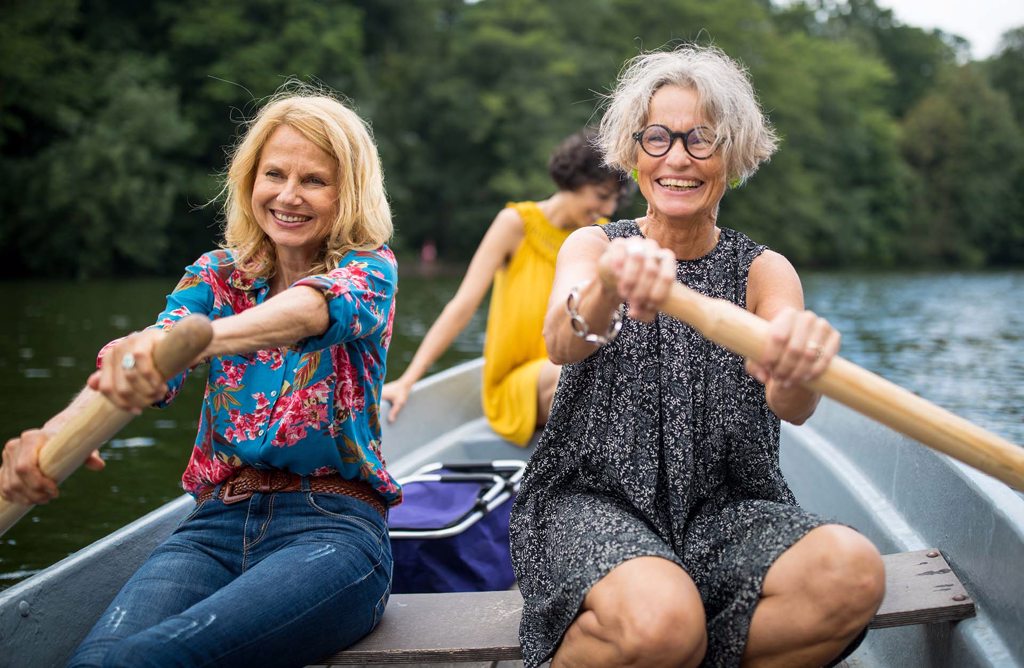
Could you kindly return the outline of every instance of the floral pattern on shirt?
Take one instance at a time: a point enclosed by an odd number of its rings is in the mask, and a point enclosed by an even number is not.
[[[337,473],[346,478],[367,480],[390,505],[401,501],[401,488],[387,471],[380,445],[379,395],[386,372],[385,360],[392,333],[397,272],[395,257],[386,245],[375,250],[349,252],[334,271],[301,279],[293,284],[316,288],[327,300],[330,324],[323,334],[305,339],[292,348],[262,350],[248,354],[211,358],[197,439],[182,481],[184,489],[195,496],[226,480],[241,466],[282,469],[302,475],[322,476]],[[222,250],[203,254],[187,271],[167,299],[167,305],[153,326],[166,329],[188,314],[201,313],[215,320],[236,314],[266,301],[270,289],[265,279],[253,279],[234,267],[232,253]],[[176,397],[188,371],[168,381],[169,394],[159,405],[167,405]],[[101,359],[113,341],[100,352]]]

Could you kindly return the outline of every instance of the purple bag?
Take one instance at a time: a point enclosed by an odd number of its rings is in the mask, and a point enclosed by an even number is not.
[[[526,463],[519,460],[498,460],[484,463],[438,463],[424,466],[402,482],[404,502],[389,511],[389,525],[394,563],[392,593],[458,592],[502,590],[510,588],[515,582],[509,550],[509,515]]]

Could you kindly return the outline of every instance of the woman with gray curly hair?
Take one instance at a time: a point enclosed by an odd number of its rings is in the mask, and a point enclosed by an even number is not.
[[[513,559],[525,605],[520,635],[528,668],[552,658],[552,665],[820,666],[850,653],[883,598],[884,572],[877,549],[859,533],[801,510],[782,476],[779,464],[780,418],[799,424],[812,414],[820,397],[799,383],[820,376],[839,349],[840,335],[827,321],[804,309],[800,279],[787,259],[718,222],[719,205],[729,186],[745,182],[774,151],[777,140],[761,110],[745,70],[716,47],[690,47],[640,55],[625,67],[604,117],[599,138],[608,164],[632,172],[649,206],[644,217],[574,231],[560,251],[545,324],[545,338],[552,361],[564,365],[549,423],[533,456],[512,514]],[[706,295],[731,301],[771,322],[771,341],[761,358],[746,360],[706,340],[688,326],[658,312],[675,280]]]

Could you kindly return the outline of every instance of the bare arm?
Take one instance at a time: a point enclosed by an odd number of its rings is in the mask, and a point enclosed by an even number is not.
[[[840,335],[826,320],[804,309],[802,286],[795,270],[785,257],[768,250],[751,264],[748,283],[748,310],[771,322],[770,339],[760,360],[747,360],[747,371],[766,385],[766,398],[769,406],[780,418],[800,425],[813,414],[822,395],[802,387],[799,382],[821,375],[840,348]]]
[[[545,320],[544,335],[550,359],[557,365],[583,360],[599,347],[580,338],[573,329],[566,308],[567,297],[574,286],[578,289],[577,311],[591,332],[601,334],[607,333],[614,312],[624,302],[630,303],[630,317],[647,322],[653,319],[659,306],[668,295],[675,276],[674,256],[671,251],[659,248],[653,241],[641,238],[609,240],[599,228],[588,227],[575,231],[566,241],[559,252],[554,283]]]
[[[424,375],[464,329],[476,311],[490,287],[496,272],[516,250],[524,238],[524,223],[517,211],[508,207],[499,213],[484,236],[473,257],[458,290],[429,329],[406,370],[398,379],[385,385],[382,391],[382,398],[392,403],[388,416],[389,421],[394,421],[404,405],[413,384]]]
[[[572,288],[580,286],[577,310],[592,332],[607,332],[613,313],[621,303],[616,291],[603,283],[599,278],[598,269],[599,260],[609,246],[609,239],[597,228],[588,227],[574,231],[563,244],[558,255],[554,280],[545,319],[543,333],[549,357],[553,363],[561,365],[581,361],[597,350],[597,346],[584,341],[573,332],[566,309],[566,301]]]
[[[215,356],[242,353],[293,344],[305,338],[323,334],[329,325],[329,313],[325,297],[313,287],[297,286],[286,290],[260,304],[241,313],[216,320],[212,323],[213,337],[196,362]],[[160,329],[148,329],[124,338],[106,352],[99,370],[88,378],[88,387],[103,394],[118,407],[138,414],[144,408],[165,397],[168,392],[166,382],[152,360],[156,343],[166,334]],[[134,357],[134,368],[126,371],[121,364],[128,353]]]
[[[2,457],[3,464],[0,468],[0,496],[6,500],[24,505],[36,505],[45,503],[59,496],[57,483],[44,475],[39,467],[39,452],[47,439],[57,433],[63,425],[76,415],[98,395],[87,386],[72,401],[68,406],[45,423],[41,429],[26,430],[18,437],[9,440],[5,445]],[[84,464],[88,469],[99,470],[105,466],[97,451],[93,451]]]
[[[329,314],[326,300],[322,294],[314,288],[300,285],[283,291],[259,305],[235,315],[213,321],[213,339],[201,355],[203,359],[215,356],[245,353],[293,344],[306,338],[325,333],[329,324]]]
[[[52,418],[40,429],[30,429],[6,443],[3,453],[3,465],[0,469],[0,494],[7,500],[30,505],[44,503],[58,496],[58,486],[39,469],[39,452],[45,441],[101,393],[119,407],[137,413],[143,408],[164,397],[167,391],[166,383],[154,366],[152,356],[155,345],[165,334],[159,330],[148,330],[125,338],[107,352],[100,369],[90,377],[87,385],[66,408]],[[200,357],[247,352],[294,343],[310,336],[322,334],[329,325],[328,309],[324,296],[312,287],[299,286],[287,290],[259,305],[240,314],[213,321],[214,338]],[[86,467],[97,470],[105,466],[97,451],[86,460]],[[130,372],[121,367],[124,356],[130,352],[135,357],[135,366]]]

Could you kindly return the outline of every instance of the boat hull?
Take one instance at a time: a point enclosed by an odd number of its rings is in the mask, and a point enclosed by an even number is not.
[[[782,464],[787,479],[803,507],[859,529],[885,553],[940,547],[978,605],[978,616],[967,621],[874,630],[851,660],[851,665],[917,667],[1024,666],[1024,578],[1018,570],[1024,559],[1024,498],[998,482],[868,420],[833,402],[824,401],[815,416],[804,426],[783,425]],[[193,505],[187,494],[0,594],[0,666],[61,666],[127,578],[155,546],[172,531]],[[477,359],[431,377],[418,384],[397,424],[385,424],[383,438],[391,472],[401,477],[430,462],[527,458],[533,445],[521,449],[497,437],[487,426],[480,408],[481,361]]]

